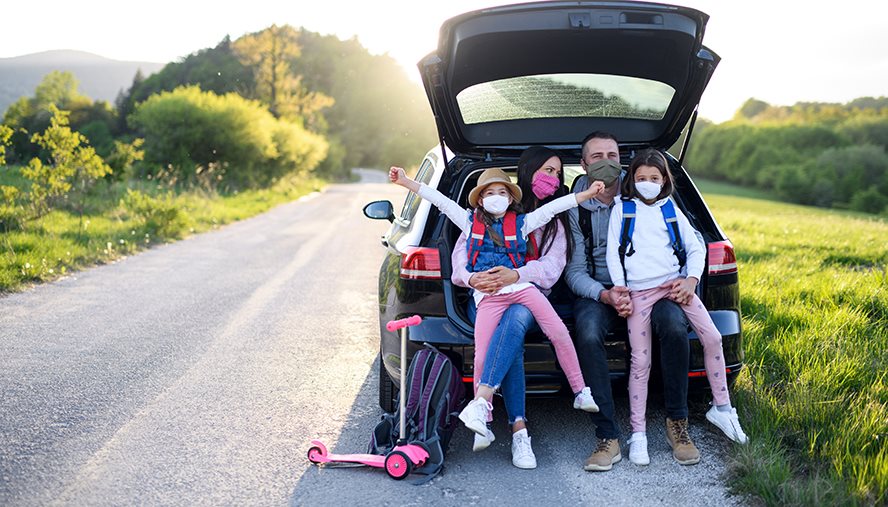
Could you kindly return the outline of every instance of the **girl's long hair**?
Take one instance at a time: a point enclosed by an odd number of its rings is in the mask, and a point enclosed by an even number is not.
[[[531,146],[522,152],[517,165],[517,174],[518,184],[522,191],[522,208],[527,212],[533,211],[537,208],[569,193],[564,183],[563,161],[558,153],[551,149],[543,146]],[[562,164],[562,171],[558,174],[559,185],[554,194],[542,200],[538,199],[532,190],[533,175],[552,157],[556,157]],[[557,232],[557,225],[556,220],[560,223],[567,239],[566,244],[566,259],[569,263],[572,256],[573,244],[570,235],[571,231],[568,210],[558,214],[555,219],[546,224],[543,229],[539,249],[538,256],[544,255],[551,247]]]
[[[674,188],[674,181],[667,161],[664,155],[659,151],[653,148],[650,148],[639,151],[630,163],[627,174],[622,183],[621,193],[623,199],[642,198],[636,189],[634,180],[637,169],[642,166],[650,166],[658,169],[663,179],[663,183],[660,194],[654,200],[658,200],[671,195]]]

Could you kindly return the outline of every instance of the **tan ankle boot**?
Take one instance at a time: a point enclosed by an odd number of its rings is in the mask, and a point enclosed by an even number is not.
[[[700,460],[700,453],[690,438],[688,430],[688,422],[687,418],[675,420],[666,417],[666,438],[673,450],[673,456],[680,465],[690,465],[697,464]]]
[[[613,466],[613,464],[618,462],[622,459],[619,441],[616,439],[599,439],[596,449],[585,462],[584,466],[584,470],[589,471],[609,471]]]

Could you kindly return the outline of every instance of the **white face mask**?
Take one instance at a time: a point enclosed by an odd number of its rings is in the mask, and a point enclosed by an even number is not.
[[[490,195],[482,198],[482,206],[484,210],[492,214],[497,215],[503,213],[508,209],[509,203],[508,197],[500,195]]]
[[[653,182],[647,181],[635,182],[635,187],[639,194],[646,200],[651,200],[655,198],[660,194],[662,187],[661,185]]]

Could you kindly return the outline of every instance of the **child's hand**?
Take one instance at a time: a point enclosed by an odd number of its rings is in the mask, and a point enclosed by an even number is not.
[[[392,166],[389,172],[389,178],[392,183],[398,184],[403,186],[402,182],[407,178],[406,173],[403,168]]]
[[[590,184],[589,188],[583,191],[576,194],[577,198],[577,202],[580,203],[593,198],[599,194],[605,187],[603,182],[597,180]]]
[[[408,177],[404,169],[396,166],[391,166],[389,173],[389,178],[391,182],[404,187],[414,192],[418,192],[420,185],[415,181]]]
[[[677,279],[672,282],[672,287],[668,298],[681,305],[686,305],[690,303],[695,293],[697,283],[697,279],[693,277],[683,278]]]

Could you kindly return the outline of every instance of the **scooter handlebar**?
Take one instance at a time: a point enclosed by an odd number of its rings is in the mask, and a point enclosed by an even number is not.
[[[423,319],[418,315],[414,315],[403,319],[389,321],[386,325],[386,329],[391,332],[407,327],[418,325]]]

